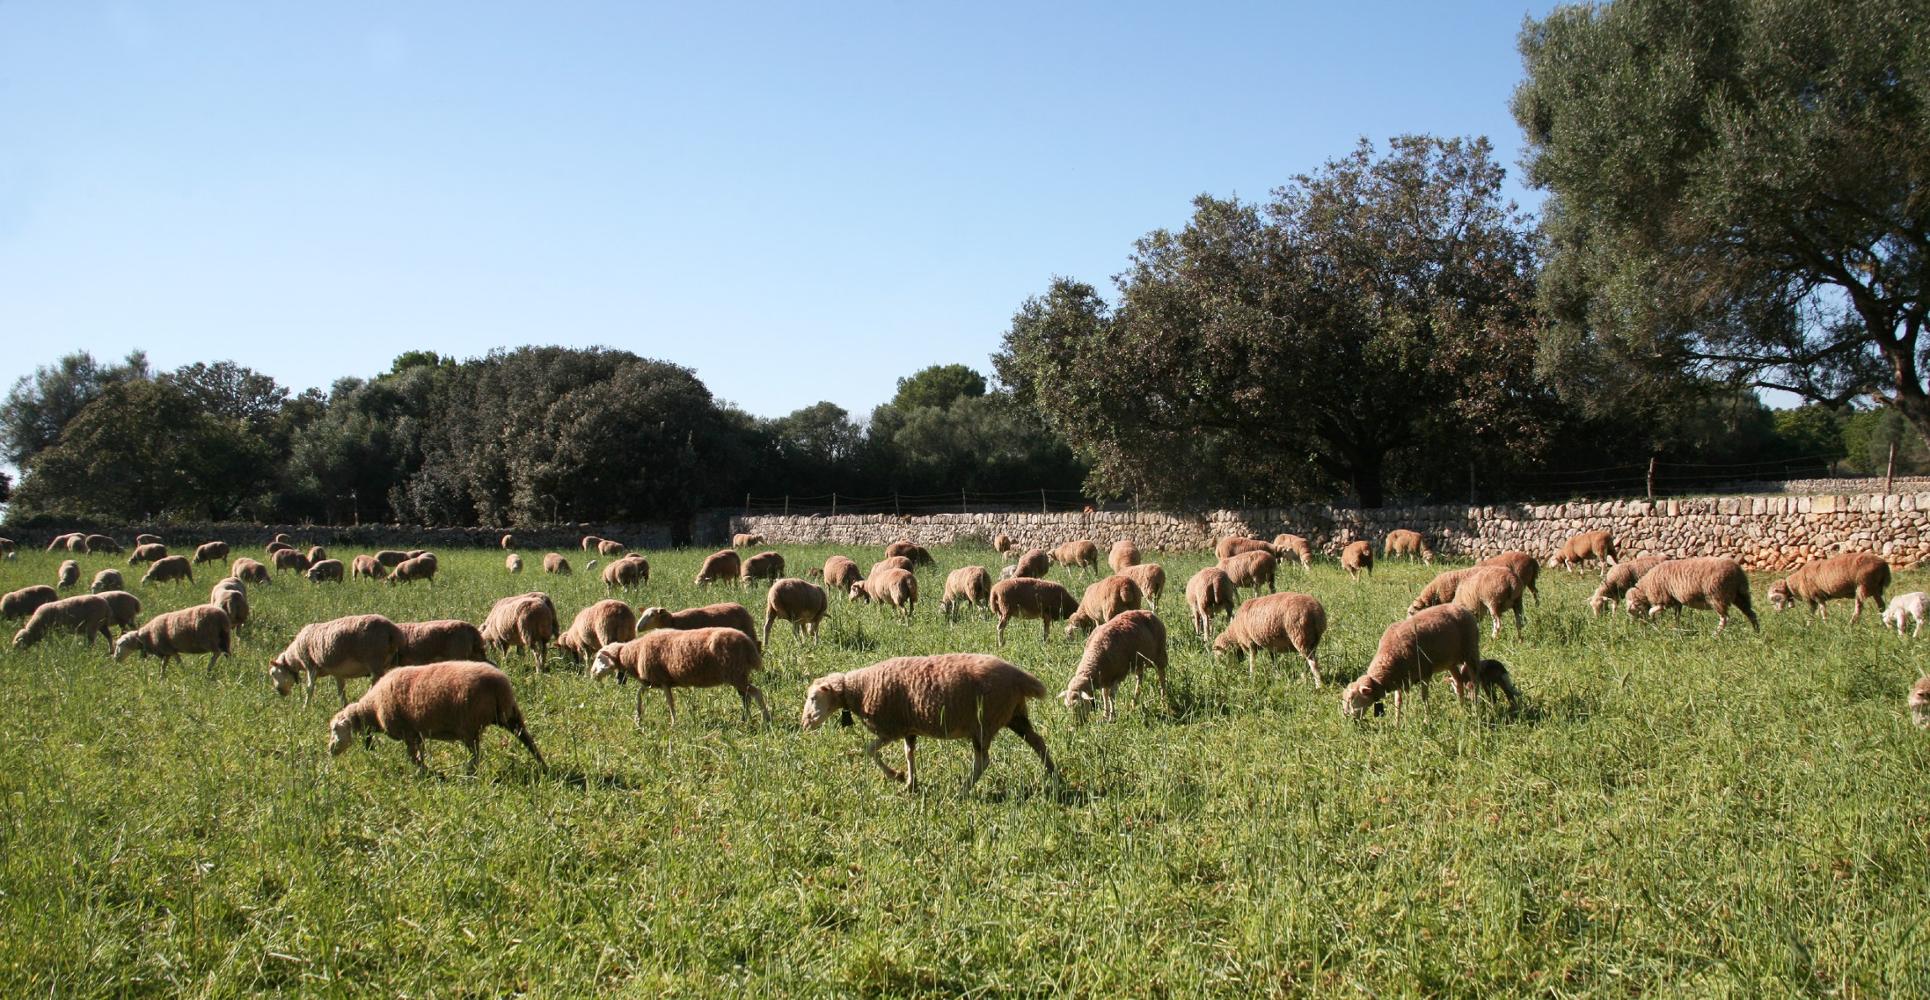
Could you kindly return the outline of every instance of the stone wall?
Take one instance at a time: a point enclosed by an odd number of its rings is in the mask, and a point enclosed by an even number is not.
[[[1316,549],[1333,556],[1346,542],[1361,538],[1377,541],[1388,530],[1401,526],[1421,531],[1444,558],[1469,559],[1517,548],[1547,558],[1568,536],[1582,530],[1610,529],[1625,553],[1671,556],[1729,555],[1751,570],[1783,569],[1837,551],[1873,551],[1904,567],[1930,556],[1930,493],[1721,497],[1468,507],[1444,506],[1363,510],[1310,505],[1258,510],[1223,510],[1194,515],[1163,513],[986,513],[929,515],[741,516],[731,518],[731,531],[761,533],[772,543],[879,547],[906,536],[921,543],[985,542],[1003,531],[1023,545],[1047,548],[1070,539],[1089,538],[1102,547],[1127,536],[1149,550],[1199,550],[1233,533],[1268,538],[1285,530],[1307,536]]]
[[[530,528],[438,527],[374,524],[348,526],[286,525],[214,522],[126,525],[76,521],[57,525],[9,526],[1,532],[30,548],[43,548],[52,537],[72,531],[107,534],[131,549],[133,537],[143,532],[158,535],[174,550],[192,551],[192,547],[206,541],[225,541],[238,550],[258,548],[282,532],[301,543],[350,548],[425,548],[430,549],[497,548],[503,534],[513,534],[518,550],[576,550],[584,534],[616,540],[632,548],[670,548],[674,543],[671,523],[612,524],[568,524]]]

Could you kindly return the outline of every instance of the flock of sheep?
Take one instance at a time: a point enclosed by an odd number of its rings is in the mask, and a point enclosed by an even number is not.
[[[928,550],[909,541],[894,542],[867,572],[842,554],[791,578],[779,552],[738,553],[765,544],[761,535],[741,535],[702,562],[695,584],[768,581],[762,628],[744,605],[730,601],[680,611],[604,599],[584,607],[565,628],[551,597],[539,591],[503,597],[478,626],[462,619],[398,623],[375,613],[304,625],[268,666],[278,695],[333,678],[343,707],[329,723],[331,753],[376,730],[402,742],[419,768],[425,739],[462,742],[476,768],[482,731],[493,724],[511,731],[542,764],[507,677],[488,657],[523,649],[542,672],[552,650],[596,677],[637,682],[636,720],[641,725],[646,692],[660,690],[674,722],[676,689],[731,687],[747,720],[754,702],[768,725],[772,712],[754,682],[776,621],[789,621],[795,636],[815,642],[832,594],[888,606],[909,621],[919,600],[918,570],[935,565]],[[1117,687],[1135,677],[1135,702],[1150,670],[1169,711],[1167,629],[1156,613],[1168,581],[1160,564],[1145,562],[1132,540],[1113,543],[1101,577],[1099,548],[1089,540],[1069,541],[1051,550],[1023,548],[1001,533],[993,543],[1004,564],[998,580],[982,565],[954,569],[944,581],[940,608],[949,621],[968,606],[995,616],[1000,648],[1010,620],[1038,620],[1045,640],[1060,621],[1069,637],[1086,634],[1082,655],[1059,700],[1081,722],[1096,708],[1112,720]],[[1050,752],[1029,718],[1028,703],[1049,694],[1039,678],[994,654],[959,652],[896,658],[814,680],[807,691],[800,724],[813,730],[835,715],[844,726],[859,720],[874,735],[865,752],[888,777],[915,789],[917,738],[971,740],[976,783],[998,731],[1010,728],[1054,771]],[[1509,614],[1520,634],[1524,596],[1534,596],[1541,562],[1528,552],[1512,551],[1435,576],[1382,635],[1371,661],[1340,695],[1342,713],[1358,719],[1391,695],[1398,720],[1404,695],[1441,673],[1458,699],[1521,699],[1505,664],[1481,657],[1481,614],[1497,636]],[[250,614],[249,586],[270,581],[270,566],[318,581],[343,581],[345,567],[318,546],[302,550],[281,534],[265,547],[269,563],[237,557],[204,604],[139,620],[141,605],[115,568],[98,571],[87,593],[60,596],[80,584],[77,560],[61,563],[55,586],[31,586],[0,596],[0,616],[25,620],[12,644],[23,649],[58,631],[108,639],[116,661],[137,652],[162,661],[206,654],[210,676]],[[1259,652],[1299,655],[1316,687],[1324,683],[1317,654],[1328,616],[1317,597],[1276,589],[1282,559],[1311,565],[1313,549],[1304,537],[1282,534],[1269,541],[1236,536],[1219,541],[1216,564],[1194,573],[1183,589],[1193,632],[1218,655],[1245,655],[1251,673]],[[1598,562],[1606,572],[1588,604],[1598,615],[1616,601],[1638,619],[1689,608],[1715,611],[1720,634],[1732,609],[1759,628],[1746,576],[1737,561],[1721,557],[1621,560],[1610,533],[1594,530],[1571,537],[1550,562],[1567,570]],[[1778,610],[1802,603],[1824,617],[1830,600],[1851,598],[1855,623],[1867,598],[1880,606],[1892,572],[1880,556],[1853,552],[1812,562],[1771,586],[1769,600]],[[189,558],[171,554],[158,536],[140,535],[127,563],[147,566],[142,584],[193,580],[193,566],[227,561],[228,544],[208,541]],[[434,581],[438,558],[428,551],[387,550],[353,557],[347,575],[401,584]],[[650,563],[616,542],[590,536],[581,547],[609,560],[600,577],[612,590],[648,583]],[[1930,597],[1912,592],[1890,601],[1882,620],[1899,632],[1919,633]],[[1433,560],[1433,552],[1420,533],[1396,529],[1385,536],[1380,554]],[[116,554],[122,547],[108,536],[73,533],[54,538],[47,550]],[[1339,563],[1354,577],[1373,571],[1375,548],[1356,540],[1342,548]],[[1913,686],[1906,701],[1917,724],[1930,726],[1930,677]],[[1096,577],[1079,597],[1046,575],[1054,564]],[[884,762],[880,749],[895,740],[905,744],[903,772]],[[572,573],[567,557],[553,551],[542,558],[545,573]],[[349,702],[345,680],[373,678],[362,698]],[[520,574],[523,558],[511,550],[505,570]],[[0,538],[0,553],[13,557],[14,542]]]

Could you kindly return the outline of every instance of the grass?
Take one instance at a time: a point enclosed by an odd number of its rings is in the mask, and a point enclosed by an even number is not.
[[[1519,717],[1465,711],[1440,691],[1393,722],[1343,720],[1335,684],[1315,691],[1294,659],[1250,679],[1239,662],[1216,663],[1188,639],[1182,582],[1206,557],[1190,552],[1165,559],[1179,717],[1121,701],[1120,721],[1075,727],[1055,701],[1033,712],[1065,779],[1050,784],[1019,739],[1001,735],[977,792],[961,795],[971,756],[962,743],[923,741],[918,795],[892,787],[860,756],[857,731],[799,732],[794,720],[809,678],[904,653],[993,649],[993,624],[975,613],[948,627],[935,610],[942,570],[993,554],[943,549],[909,631],[879,609],[836,602],[819,648],[800,648],[781,622],[762,682],[779,724],[747,725],[727,689],[682,696],[674,728],[654,698],[636,729],[628,689],[508,658],[524,710],[553,769],[542,774],[504,732],[490,731],[478,777],[463,777],[459,745],[430,744],[431,777],[417,777],[397,742],[327,757],[333,685],[319,685],[313,706],[274,696],[264,666],[301,624],[353,612],[478,620],[496,596],[542,587],[567,616],[605,593],[593,575],[507,577],[498,552],[445,552],[437,586],[312,585],[290,576],[251,590],[255,617],[211,682],[198,661],[158,679],[153,661],[113,662],[66,636],[0,658],[0,996],[370,995],[374,996],[847,995],[1894,996],[1930,994],[1930,737],[1909,725],[1902,700],[1928,649],[1863,623],[1764,610],[1764,632],[1712,636],[1713,616],[1689,612],[1679,628],[1586,616],[1592,577],[1546,574],[1523,642],[1506,633],[1486,650],[1509,663],[1530,704]],[[1331,678],[1350,679],[1432,569],[1394,564],[1358,586],[1325,562],[1280,579],[1325,601],[1332,626],[1320,657]],[[653,581],[630,600],[676,607],[745,595],[690,587],[701,552],[652,553]],[[1078,644],[1014,624],[1004,653],[1059,690],[1077,660]],[[55,557],[28,552],[0,566],[0,590],[53,580]],[[201,602],[214,579],[140,591],[150,613]],[[795,574],[833,550],[784,546]],[[83,580],[110,559],[83,556]],[[1927,585],[1906,572],[1896,592]]]

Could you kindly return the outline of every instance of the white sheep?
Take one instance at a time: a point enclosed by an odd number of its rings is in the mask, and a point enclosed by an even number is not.
[[[96,573],[90,584],[90,592],[97,594],[108,591],[118,591],[125,590],[125,583],[120,571],[112,568],[104,568]]]
[[[513,574],[520,574],[523,570],[523,560],[519,554],[512,552],[505,557],[505,567],[507,572]],[[358,564],[363,557],[356,557]]]
[[[783,577],[785,569],[785,560],[781,553],[768,551],[756,554],[742,561],[739,573],[740,582],[746,586],[753,580],[775,580]]]
[[[1076,721],[1084,722],[1096,700],[1101,705],[1104,717],[1109,720],[1116,718],[1115,689],[1127,676],[1138,676],[1132,703],[1137,707],[1147,665],[1153,667],[1158,685],[1169,712],[1177,713],[1167,684],[1168,654],[1165,624],[1153,612],[1133,610],[1124,612],[1097,627],[1087,641],[1080,661],[1060,698],[1061,702],[1073,712]]]
[[[1424,537],[1419,532],[1408,529],[1392,529],[1384,537],[1383,556],[1389,558],[1397,556],[1419,557],[1423,563],[1431,565],[1434,554]]]
[[[1748,580],[1739,563],[1727,557],[1703,557],[1666,560],[1645,574],[1624,595],[1625,606],[1630,616],[1652,620],[1665,608],[1689,608],[1712,610],[1718,615],[1717,635],[1726,628],[1729,608],[1733,607],[1741,611],[1756,631],[1760,631],[1758,619],[1752,608]]]
[[[1480,659],[1480,630],[1475,616],[1463,607],[1450,604],[1427,608],[1404,620],[1387,626],[1368,667],[1343,693],[1340,706],[1343,714],[1357,719],[1389,693],[1394,696],[1396,719],[1400,718],[1405,690],[1425,683],[1433,674],[1446,671],[1455,690],[1465,698],[1472,698],[1477,688],[1501,687],[1513,699],[1516,693],[1504,667],[1497,661],[1490,667]]]
[[[831,592],[848,593],[850,586],[864,579],[855,561],[841,555],[832,555],[826,559],[821,572],[824,586]]]
[[[772,717],[761,690],[751,683],[751,674],[762,668],[761,654],[757,641],[734,628],[715,627],[686,630],[665,629],[648,632],[629,642],[609,645],[598,651],[592,665],[592,676],[598,678],[622,671],[640,681],[634,716],[639,728],[642,723],[642,702],[649,689],[663,689],[671,723],[675,722],[674,689],[729,686],[738,691],[745,721],[750,721],[750,703],[755,700],[768,726]]]
[[[1053,562],[1070,569],[1081,570],[1096,570],[1099,558],[1097,544],[1087,539],[1078,539],[1061,544],[1054,549],[1051,555]]]
[[[1911,639],[1920,636],[1922,624],[1927,612],[1930,608],[1930,595],[1919,591],[1902,594],[1892,598],[1882,617],[1884,624],[1895,628],[1900,637],[1904,635],[1904,626],[1906,618],[1914,624],[1910,634]]]
[[[1284,559],[1290,554],[1297,558],[1304,570],[1311,569],[1312,549],[1310,542],[1304,536],[1288,533],[1282,533],[1275,536],[1271,543],[1277,558]]]
[[[1235,587],[1257,589],[1264,584],[1268,592],[1276,591],[1277,559],[1272,553],[1258,549],[1237,554],[1220,562],[1220,568],[1224,570]]]
[[[80,570],[77,560],[67,559],[60,563],[57,570],[57,588],[63,590],[77,586],[80,579]]]
[[[121,635],[114,645],[113,658],[118,662],[135,651],[160,659],[160,674],[164,677],[167,663],[179,656],[209,653],[208,676],[212,679],[219,657],[232,651],[232,623],[225,611],[215,605],[202,605],[156,615],[140,628]]]
[[[568,559],[559,553],[549,552],[543,558],[543,571],[548,574],[568,576],[572,574],[572,569]]]
[[[758,634],[756,623],[750,611],[741,604],[726,602],[700,607],[673,611],[660,607],[648,608],[638,614],[637,629],[639,635],[656,629],[687,630],[714,627],[735,628],[756,641]]]
[[[1125,568],[1119,574],[1131,578],[1139,587],[1151,610],[1157,612],[1166,581],[1166,573],[1159,563],[1141,563]]]
[[[889,605],[901,614],[907,623],[911,621],[919,595],[916,577],[909,570],[886,568],[871,577],[852,586],[848,594],[849,599],[856,601],[873,602]]]
[[[597,651],[610,644],[630,641],[638,636],[636,612],[624,601],[605,598],[583,608],[574,617],[569,628],[556,638],[555,645],[574,663],[583,664],[586,669]]]
[[[218,583],[211,591],[208,603],[218,607],[228,614],[231,624],[236,627],[247,624],[251,616],[251,607],[246,592],[236,579],[234,587],[228,587]]]
[[[138,626],[138,619],[143,607],[138,597],[125,591],[104,591],[97,595],[109,605],[109,624],[120,628],[123,635]]]
[[[1130,576],[1114,575],[1096,581],[1088,586],[1082,594],[1078,609],[1067,620],[1066,635],[1070,637],[1090,631],[1124,611],[1139,609],[1143,597],[1136,582]]]
[[[714,581],[738,579],[742,566],[741,558],[735,550],[725,549],[713,553],[705,559],[694,580],[694,585],[702,587]]]
[[[989,601],[992,582],[989,571],[984,567],[973,565],[958,568],[950,572],[945,581],[940,607],[948,622],[955,620],[956,609],[961,605],[965,607],[983,607],[989,612]]]
[[[492,606],[480,630],[485,642],[506,654],[510,648],[523,648],[533,652],[539,672],[546,670],[548,646],[557,638],[560,627],[554,603],[547,594],[539,591],[501,598]]]
[[[271,583],[271,577],[266,566],[258,561],[247,557],[236,558],[230,568],[230,575],[245,582],[265,585]]]
[[[271,660],[269,676],[279,696],[287,696],[298,679],[304,681],[304,705],[310,704],[316,677],[330,677],[335,680],[342,703],[347,705],[344,679],[367,676],[378,677],[394,664],[401,648],[401,632],[394,622],[380,615],[366,614],[349,616],[303,626],[284,650]]]
[[[1638,558],[1619,562],[1604,573],[1602,582],[1588,600],[1591,613],[1598,616],[1606,609],[1623,600],[1628,590],[1647,572],[1666,560],[1662,557],[1645,556]]]
[[[1550,561],[1573,573],[1585,562],[1591,559],[1599,560],[1603,565],[1612,567],[1617,561],[1617,544],[1611,532],[1604,530],[1594,530],[1575,534],[1566,540]]]
[[[426,553],[421,555],[409,557],[391,569],[385,581],[392,585],[423,580],[434,586],[434,578],[439,568],[439,563],[435,555]]]
[[[1358,580],[1360,573],[1365,572],[1371,577],[1374,565],[1374,555],[1372,545],[1364,540],[1357,540],[1346,545],[1341,552],[1340,561],[1342,566],[1349,574],[1351,579]]]
[[[1114,574],[1123,573],[1126,568],[1138,565],[1141,560],[1141,552],[1133,539],[1122,538],[1113,542],[1108,552],[1108,564]]]
[[[60,599],[57,591],[52,587],[44,585],[33,585],[7,593],[0,600],[0,619],[9,620],[28,617],[40,606]]]
[[[1212,643],[1211,627],[1213,618],[1221,613],[1230,617],[1235,613],[1237,590],[1224,570],[1216,566],[1204,568],[1193,575],[1187,583],[1186,597],[1194,628],[1205,643]]]
[[[183,580],[193,582],[191,563],[183,556],[166,556],[154,561],[149,567],[142,579],[142,585]]]
[[[647,584],[650,574],[650,564],[642,557],[634,554],[630,554],[614,560],[604,567],[600,575],[605,586],[610,589],[628,589]]]
[[[1907,704],[1915,724],[1920,727],[1930,727],[1930,677],[1924,677],[1915,682],[1908,695]]]
[[[312,582],[331,582],[342,583],[344,579],[344,566],[339,560],[331,559],[323,559],[312,562],[305,575]]]
[[[227,560],[231,549],[226,541],[210,541],[197,546],[192,562],[197,565],[209,562],[221,562]]]
[[[394,668],[377,680],[357,702],[343,707],[330,721],[329,753],[339,756],[356,736],[378,730],[406,745],[409,759],[425,772],[423,741],[439,740],[461,742],[471,751],[466,771],[473,775],[480,760],[480,733],[492,724],[508,730],[520,740],[542,768],[547,766],[526,726],[507,675],[490,664],[470,662],[441,662]]]

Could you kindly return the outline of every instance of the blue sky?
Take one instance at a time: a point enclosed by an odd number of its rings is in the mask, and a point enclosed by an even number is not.
[[[1104,285],[1144,231],[1182,223],[1196,193],[1255,197],[1369,138],[1412,132],[1489,136],[1514,177],[1521,139],[1506,104],[1522,72],[1514,41],[1523,19],[1549,7],[1519,3],[1101,4],[164,3],[0,2],[0,342],[0,386],[74,348],[108,359],[145,347],[157,368],[230,357],[299,389],[378,371],[412,347],[465,356],[523,343],[605,344],[692,367],[719,397],[768,416],[828,398],[860,415],[891,395],[896,378],[929,364],[963,362],[984,371],[1014,308],[1060,273]]]

